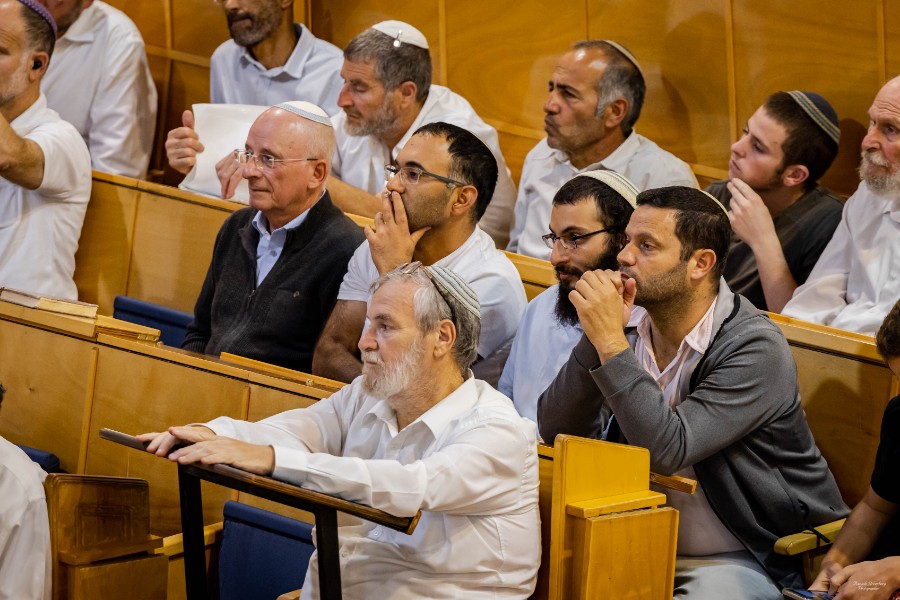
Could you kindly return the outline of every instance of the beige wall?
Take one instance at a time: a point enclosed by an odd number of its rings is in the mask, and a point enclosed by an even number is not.
[[[728,147],[752,112],[768,94],[776,90],[803,89],[817,91],[831,100],[840,115],[843,138],[838,161],[826,177],[825,183],[844,193],[851,193],[858,181],[854,171],[871,99],[882,81],[900,70],[900,5],[883,0],[860,0],[850,3],[833,0],[581,0],[504,2],[479,0],[427,0],[400,4],[394,0],[309,0],[295,3],[296,18],[309,24],[317,35],[342,47],[360,29],[387,18],[406,20],[424,31],[432,46],[435,82],[445,84],[469,99],[481,116],[497,127],[510,166],[517,176],[526,152],[540,139],[546,83],[555,59],[573,41],[585,38],[612,38],[628,46],[641,61],[648,83],[647,101],[637,129],[694,166],[727,169]],[[144,34],[162,101],[161,132],[177,124],[184,106],[208,99],[208,55],[228,35],[220,9],[208,0],[110,0],[133,17]]]

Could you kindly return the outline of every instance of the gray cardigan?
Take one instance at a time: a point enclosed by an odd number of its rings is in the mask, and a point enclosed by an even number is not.
[[[596,350],[584,336],[538,403],[539,428],[544,440],[552,440],[559,432],[600,439],[614,413],[617,426],[610,429],[610,439],[650,449],[652,471],[670,475],[692,464],[709,501],[719,518],[779,584],[788,588],[802,585],[799,559],[774,554],[773,547],[776,538],[846,516],[848,512],[826,463],[815,444],[800,403],[795,363],[782,332],[746,299],[733,294],[722,279],[714,313],[713,340],[695,369],[681,403],[673,411],[664,400],[661,390],[630,350],[622,352],[601,366]],[[633,348],[637,334],[632,327],[625,331]]]

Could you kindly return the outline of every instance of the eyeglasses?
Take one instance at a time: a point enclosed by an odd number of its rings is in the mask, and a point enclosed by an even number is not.
[[[449,299],[448,294],[437,282],[429,271],[424,266],[420,261],[415,261],[403,264],[398,267],[400,274],[408,275],[420,271],[427,277],[450,310],[451,316],[451,320],[456,326],[457,320],[454,305]]]
[[[399,174],[403,183],[409,185],[414,185],[418,184],[422,176],[426,176],[447,184],[459,186],[469,185],[459,181],[435,174],[420,168],[408,166],[385,165],[384,168],[386,181]]]
[[[320,159],[314,158],[293,158],[279,159],[267,154],[257,155],[250,151],[235,149],[234,154],[235,160],[241,164],[245,164],[248,160],[252,159],[257,169],[263,169],[270,170],[274,169],[277,163],[301,161],[315,161]]]
[[[610,227],[583,234],[578,234],[558,236],[553,233],[546,234],[541,237],[546,246],[552,250],[558,240],[564,248],[571,251],[578,249],[578,243],[582,240],[598,234],[616,230]]]

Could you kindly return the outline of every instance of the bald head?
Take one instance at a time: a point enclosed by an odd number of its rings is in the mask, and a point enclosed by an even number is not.
[[[287,143],[294,147],[303,148],[307,157],[324,160],[330,169],[332,158],[336,148],[336,139],[332,126],[304,116],[295,111],[279,106],[274,106],[263,112],[254,124],[265,118],[275,124],[274,132]],[[277,127],[283,127],[283,131],[279,132]]]
[[[900,194],[900,77],[896,77],[885,84],[878,92],[869,111],[869,126],[868,131],[862,142],[862,158],[860,168],[860,175],[870,189],[876,193],[886,195]]]

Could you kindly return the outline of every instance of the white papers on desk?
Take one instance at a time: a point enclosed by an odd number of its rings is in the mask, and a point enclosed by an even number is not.
[[[217,176],[215,166],[221,159],[236,149],[244,149],[247,135],[252,124],[259,115],[269,107],[265,106],[230,104],[196,104],[192,106],[195,123],[195,129],[205,150],[197,155],[195,165],[178,188],[215,197],[221,197],[221,185]],[[249,205],[249,191],[247,181],[243,179],[238,186],[232,200]]]

